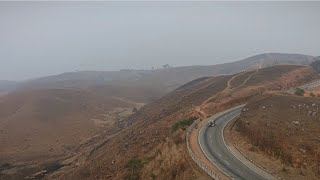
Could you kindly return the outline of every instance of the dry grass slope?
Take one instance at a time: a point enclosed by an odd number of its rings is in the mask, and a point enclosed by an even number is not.
[[[0,98],[0,157],[1,165],[7,163],[11,166],[4,169],[18,170],[15,167],[27,165],[35,168],[24,171],[17,172],[22,178],[39,169],[35,166],[51,162],[55,162],[59,160],[73,155],[78,152],[78,148],[97,139],[105,134],[111,134],[120,130],[117,124],[118,119],[132,113],[131,112],[133,108],[139,105],[109,97],[100,96],[87,91],[66,89],[51,89],[49,90],[43,90],[21,91],[13,92]]]
[[[236,129],[244,135],[251,141],[253,148],[257,147],[267,155],[281,160],[283,164],[294,168],[294,170],[288,171],[284,169],[281,175],[286,178],[295,179],[318,179],[320,176],[320,120],[320,114],[319,110],[320,104],[320,98],[312,97],[301,97],[288,95],[270,94],[260,96],[256,97],[249,101],[249,102],[245,108],[249,110],[242,113],[240,118],[236,124]]]
[[[316,77],[316,73],[311,68],[298,66],[289,67],[287,66],[276,67],[272,70],[260,71],[266,77],[274,71],[284,71],[275,78],[271,78],[268,83],[263,84],[264,78],[260,82],[256,82],[256,85],[244,86],[234,91],[231,89],[225,91],[229,80],[234,76],[232,75],[198,79],[185,85],[157,100],[145,106],[132,116],[120,123],[121,127],[126,127],[123,132],[106,142],[106,144],[93,153],[86,162],[76,165],[72,165],[62,171],[55,173],[48,177],[52,179],[114,179],[134,178],[147,179],[153,179],[157,178],[166,179],[184,179],[189,178],[194,179],[209,178],[202,174],[192,161],[185,147],[185,132],[182,128],[176,131],[171,131],[176,123],[187,118],[200,116],[196,111],[197,107],[210,98],[216,95],[215,101],[207,103],[204,109],[205,113],[212,114],[221,111],[231,106],[243,103],[252,97],[268,91],[280,90],[309,81]],[[294,77],[297,74],[301,74],[299,78]],[[140,162],[136,164],[133,167],[132,162]],[[287,76],[290,72],[294,75]],[[136,168],[136,172],[131,170]]]

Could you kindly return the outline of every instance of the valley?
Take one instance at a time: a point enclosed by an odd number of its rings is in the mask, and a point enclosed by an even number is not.
[[[217,180],[316,180],[320,179],[320,60],[319,54],[320,30],[320,2],[308,1],[281,2],[273,1],[135,1],[27,1],[0,1],[0,180]]]

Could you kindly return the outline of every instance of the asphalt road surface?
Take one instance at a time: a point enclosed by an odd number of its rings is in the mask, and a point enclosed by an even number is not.
[[[261,173],[261,169],[258,170],[254,168],[248,166],[237,158],[233,153],[229,151],[223,137],[223,130],[226,124],[235,117],[241,113],[242,107],[226,111],[219,116],[214,118],[216,122],[216,127],[210,127],[206,125],[202,127],[199,133],[199,141],[201,148],[203,152],[210,161],[228,176],[232,179],[251,180],[262,180],[269,179],[265,174]]]

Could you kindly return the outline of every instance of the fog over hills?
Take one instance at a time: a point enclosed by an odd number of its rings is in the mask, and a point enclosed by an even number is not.
[[[319,32],[320,2],[218,2],[200,1],[196,2],[96,1],[8,2],[2,1],[0,8],[0,180],[42,179],[49,180],[84,180],[155,179],[159,180],[214,179],[263,179],[320,180],[320,73]]]
[[[87,70],[112,71],[120,69],[148,69],[166,64],[176,66],[207,65],[218,64],[243,59],[252,55],[264,53],[279,52],[319,55],[318,45],[320,40],[319,10],[320,4],[316,2],[130,2],[126,3],[120,2],[0,2],[0,40],[0,59],[5,63],[1,63],[0,79],[9,80],[21,80],[79,70]]]
[[[18,83],[14,81],[0,80],[0,92],[3,91],[8,91],[14,89]]]
[[[19,88],[30,88],[34,89],[43,88],[47,89],[50,88],[87,88],[97,86],[102,86],[106,85],[127,88],[135,88],[148,89],[158,93],[153,93],[155,99],[177,88],[183,84],[198,78],[208,76],[212,76],[224,74],[231,74],[240,72],[244,70],[256,69],[279,64],[284,64],[307,65],[316,60],[316,57],[298,54],[272,53],[267,53],[254,56],[238,61],[229,63],[206,66],[195,66],[175,67],[152,70],[132,70],[110,71],[90,71],[68,72],[62,74],[30,80],[19,83]]]
[[[263,86],[268,81],[271,89],[279,89],[279,84],[270,84],[275,79],[296,71],[287,79],[277,81],[285,88],[312,79],[316,73],[309,67],[291,65],[307,65],[318,59],[309,55],[269,53],[255,56],[237,62],[206,66],[196,66],[174,67],[152,70],[91,71],[70,72],[21,82],[0,81],[5,95],[0,96],[0,141],[4,146],[0,151],[0,161],[10,165],[5,167],[5,177],[11,177],[16,180],[52,167],[57,163],[68,166],[72,161],[87,162],[85,159],[89,157],[98,149],[105,146],[108,141],[108,137],[125,129],[129,126],[141,122],[141,128],[148,122],[160,121],[164,115],[174,114],[179,115],[194,113],[192,107],[203,103],[210,99],[213,94],[221,92],[230,85],[236,89],[247,88],[245,95],[249,97],[253,94],[252,85]],[[228,83],[231,78],[239,75],[240,82]],[[214,100],[218,102],[235,96],[226,95]],[[292,64],[285,66],[272,66],[281,64]],[[241,85],[242,81],[251,87]],[[208,106],[210,110],[219,110]],[[261,90],[256,87],[256,94]],[[29,166],[31,162],[36,168]],[[244,98],[243,93],[238,99]],[[159,134],[166,135],[159,130]],[[245,70],[253,70],[241,73]],[[229,74],[240,73],[234,75]]]

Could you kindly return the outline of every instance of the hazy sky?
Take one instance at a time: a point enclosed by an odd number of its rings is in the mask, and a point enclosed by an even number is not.
[[[271,2],[266,3],[248,2],[244,3],[194,2],[63,2],[56,3],[44,2],[0,2],[0,79],[18,80],[78,70],[117,70],[126,68],[143,69],[150,69],[167,63],[174,66],[214,64],[238,60],[258,53],[272,52],[297,53],[320,56],[320,2],[309,3]]]

